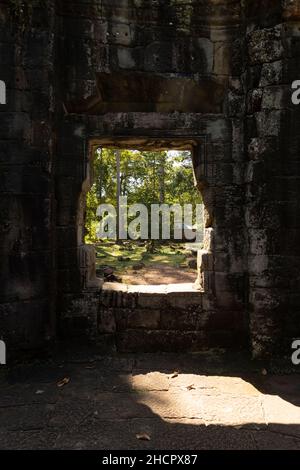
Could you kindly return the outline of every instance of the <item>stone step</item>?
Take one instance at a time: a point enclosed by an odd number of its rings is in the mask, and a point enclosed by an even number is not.
[[[153,285],[131,286],[115,283],[105,283],[100,294],[100,298],[98,318],[98,337],[112,335],[116,350],[120,352],[185,351],[199,351],[213,347],[229,347],[233,345],[239,345],[245,340],[245,336],[242,332],[241,312],[216,311],[203,308],[204,293],[196,289],[193,284]],[[236,328],[231,328],[233,323]]]

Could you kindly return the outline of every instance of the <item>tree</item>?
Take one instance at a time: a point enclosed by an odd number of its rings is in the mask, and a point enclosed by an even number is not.
[[[117,220],[116,229],[117,235],[117,239],[119,239],[119,229],[120,225],[119,216],[120,203],[121,189],[121,166],[120,168],[121,162],[121,154],[120,150],[116,150],[115,152],[116,162],[116,177],[117,181],[116,200],[116,204]]]
[[[190,152],[143,151],[129,150],[114,150],[105,148],[95,150],[94,161],[94,183],[87,197],[86,228],[88,233],[87,240],[95,241],[95,228],[97,224],[96,211],[99,204],[104,203],[116,205],[119,196],[127,196],[128,204],[143,203],[150,209],[151,204],[160,204],[164,203],[171,204],[177,203],[182,204],[195,204],[201,202],[201,196],[198,191],[193,185],[193,173]]]

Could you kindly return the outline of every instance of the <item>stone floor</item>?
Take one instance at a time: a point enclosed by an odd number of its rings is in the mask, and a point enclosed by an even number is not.
[[[25,365],[19,365],[7,370],[0,369],[0,449],[187,449],[300,449],[300,376],[296,374],[278,373],[274,375],[249,361],[243,359],[215,354],[177,355],[164,354],[156,355],[97,356],[85,353],[71,354],[64,353],[54,360]]]

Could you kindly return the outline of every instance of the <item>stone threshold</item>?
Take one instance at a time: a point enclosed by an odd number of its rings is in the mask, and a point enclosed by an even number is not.
[[[112,291],[128,293],[135,294],[133,293],[144,294],[161,294],[184,293],[189,293],[189,292],[202,294],[204,292],[194,283],[172,284],[150,285],[136,285],[117,283],[107,282],[102,285],[102,290],[107,291]]]

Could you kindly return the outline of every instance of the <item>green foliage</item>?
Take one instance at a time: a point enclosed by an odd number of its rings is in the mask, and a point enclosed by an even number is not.
[[[166,190],[167,198],[166,202],[170,204],[174,203],[185,204],[198,204],[202,202],[201,194],[199,192],[193,185],[193,172],[190,152],[183,151],[169,157],[171,160],[171,170],[169,174],[169,177],[166,182]]]
[[[201,202],[201,196],[198,191],[193,185],[193,173],[190,152],[186,152],[146,151],[122,150],[120,162],[120,178],[121,196],[127,196],[128,204],[142,203],[150,209],[151,204],[165,203],[170,204],[195,204]],[[87,234],[87,241],[96,241],[95,232],[97,223],[96,216],[96,209],[100,203],[113,204],[116,208],[117,188],[117,178],[116,155],[113,149],[99,149],[95,151],[93,166],[93,177],[94,183],[87,197],[86,224]]]

